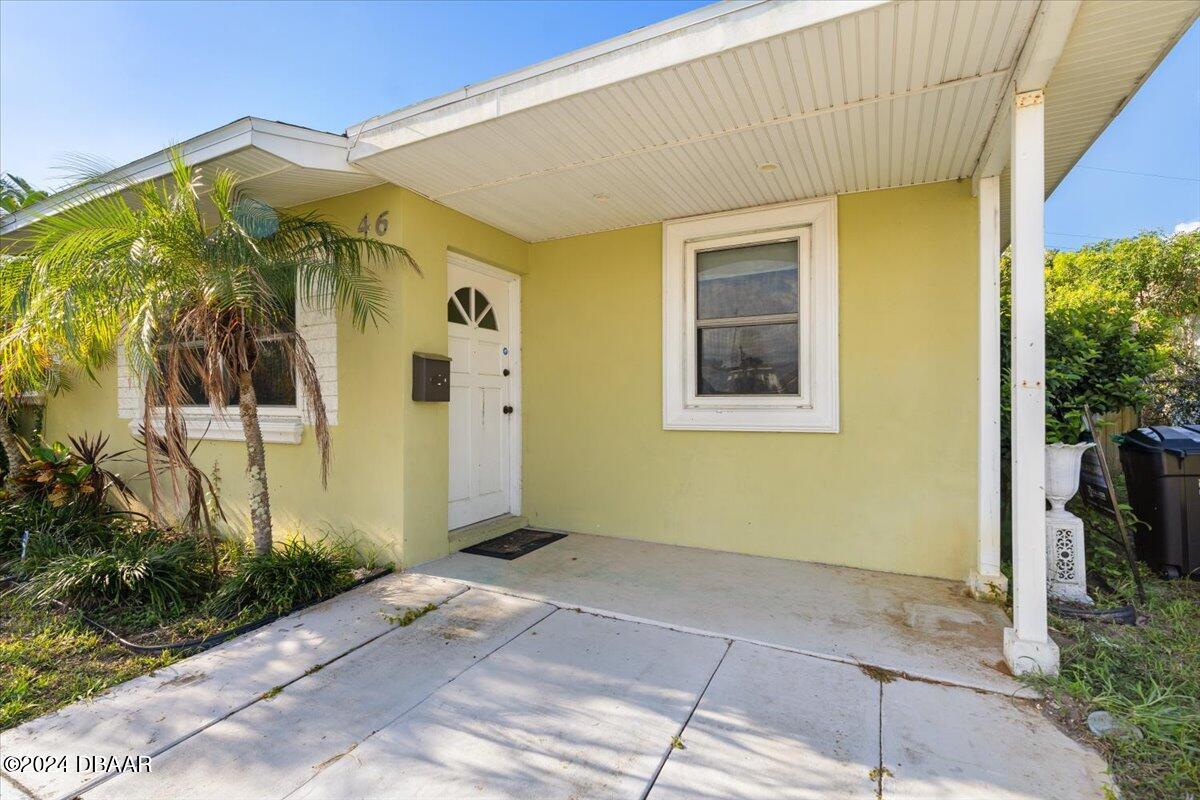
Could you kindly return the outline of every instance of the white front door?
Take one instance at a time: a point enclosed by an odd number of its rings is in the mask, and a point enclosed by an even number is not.
[[[517,415],[514,404],[518,389],[516,344],[519,330],[517,277],[451,252],[448,256],[448,296],[447,305],[451,383],[449,414],[449,529],[455,528],[514,511],[518,502],[513,480],[513,452],[519,452]]]

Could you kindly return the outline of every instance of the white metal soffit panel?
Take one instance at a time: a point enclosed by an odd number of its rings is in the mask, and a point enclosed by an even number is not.
[[[1080,8],[1065,47],[1046,87],[1045,127],[1046,191],[1048,196],[1106,128],[1200,13],[1200,3],[1195,0],[1085,0]],[[1007,240],[1010,183],[1007,169],[1001,179],[1002,222]]]
[[[289,164],[285,169],[245,178],[242,185],[247,194],[262,200],[277,208],[286,208],[357,191],[384,183],[381,179],[371,174],[357,174],[307,168]]]
[[[440,108],[348,133],[356,142],[351,159],[364,169],[528,240],[536,241],[696,214],[809,197],[969,177],[1039,4],[1035,0],[925,1],[901,0],[823,21],[506,114],[495,113],[474,124],[440,132],[435,118],[428,138],[421,138],[423,117],[447,113]],[[703,24],[711,25],[765,9],[755,6]],[[773,172],[758,169],[767,162],[779,165]]]

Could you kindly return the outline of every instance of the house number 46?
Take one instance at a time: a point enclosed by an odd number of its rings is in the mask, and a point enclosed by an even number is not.
[[[378,215],[374,222],[374,231],[376,235],[382,237],[388,232],[388,221],[387,217],[389,212],[385,210]],[[371,231],[371,227],[369,214],[364,214],[356,230],[364,236],[368,236]]]

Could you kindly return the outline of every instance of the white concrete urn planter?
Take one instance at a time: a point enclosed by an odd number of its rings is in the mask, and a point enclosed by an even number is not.
[[[1086,592],[1086,570],[1082,519],[1065,510],[1065,504],[1078,492],[1082,457],[1085,451],[1095,445],[1091,441],[1077,444],[1050,444],[1046,446],[1045,486],[1047,499],[1052,506],[1046,515],[1047,585],[1048,595],[1054,600],[1092,605],[1093,601]]]

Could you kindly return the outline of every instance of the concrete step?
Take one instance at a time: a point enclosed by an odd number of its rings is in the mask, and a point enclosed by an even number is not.
[[[449,531],[449,548],[452,553],[482,542],[527,526],[529,521],[526,517],[506,514]]]

